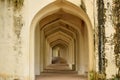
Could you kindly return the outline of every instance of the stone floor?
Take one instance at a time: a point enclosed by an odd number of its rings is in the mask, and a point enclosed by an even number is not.
[[[60,74],[56,73],[46,73],[46,74],[38,76],[36,76],[36,80],[87,80],[87,77],[81,76],[76,75],[78,74],[66,74],[62,73],[64,74],[58,73]]]
[[[42,72],[40,76],[36,76],[36,80],[87,80],[87,77],[78,75],[77,72],[70,69],[67,64],[55,64],[53,65],[54,64],[50,65],[45,69],[43,73]]]
[[[72,70],[70,69],[68,64],[51,64],[47,66],[46,69],[49,70]]]
[[[54,75],[50,76],[46,75],[47,76],[38,76],[37,75],[36,80],[87,80],[87,78],[81,76],[77,76],[67,75],[61,75],[57,76],[59,75]]]

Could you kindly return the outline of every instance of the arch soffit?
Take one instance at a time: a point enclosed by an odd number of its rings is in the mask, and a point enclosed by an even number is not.
[[[56,46],[64,48],[69,48],[69,46],[65,44],[60,44],[62,43],[58,44],[60,43],[57,44],[50,47],[52,48]]]
[[[54,46],[59,44],[64,45],[64,46],[69,48],[71,44],[72,46],[73,44],[73,42],[67,38],[63,36],[59,35],[61,36],[57,36],[56,38],[52,39],[49,41],[48,40],[48,44],[52,47],[54,47]]]
[[[47,39],[49,43],[50,42],[56,39],[56,38],[63,39],[64,39],[71,42],[72,40],[73,42],[73,38],[71,36],[64,33],[60,31],[56,32],[46,38],[46,41]]]
[[[47,31],[47,33],[45,33],[45,37],[47,37],[53,34],[54,33],[59,32],[57,31],[61,31],[61,32],[66,34],[70,36],[75,39],[76,39],[76,34],[71,32],[72,31],[69,31],[65,29],[58,27],[55,29],[52,28],[51,30]]]
[[[78,33],[82,34],[79,28],[77,27],[75,25],[63,20],[62,19],[55,21],[45,26],[43,29],[44,31],[47,32],[51,31],[52,29],[55,29],[59,27],[67,31],[71,32],[73,34],[74,33],[78,34]],[[66,29],[65,26],[64,27],[60,25],[59,23],[65,24],[64,25],[67,25],[72,28]],[[57,27],[52,28],[54,26],[56,25]],[[47,28],[51,28],[51,29],[47,29]],[[46,29],[47,29],[47,30]],[[75,36],[75,35],[74,36]]]
[[[60,39],[58,39],[50,43],[51,48],[52,47],[58,44],[62,44],[66,46],[68,46],[70,44],[64,40]]]
[[[33,30],[34,31],[36,27],[36,26],[39,22],[41,20],[46,17],[55,13],[60,10],[62,10],[66,12],[67,13],[69,13],[78,17],[82,20],[84,21],[87,26],[87,29],[91,35],[92,33],[93,29],[92,31],[92,26],[89,19],[87,14],[79,7],[78,7],[75,5],[69,2],[64,0],[65,1],[56,1],[51,3],[46,6],[35,15],[35,17],[34,17],[32,22],[31,25],[32,26],[30,30]]]
[[[70,22],[68,23],[74,24],[75,27],[77,27],[81,28],[81,25],[83,21],[79,18],[69,13],[65,13],[64,11],[60,9],[58,12],[48,16],[43,19],[39,22],[40,28],[44,28],[45,26],[50,24],[51,23],[62,20],[65,21]]]

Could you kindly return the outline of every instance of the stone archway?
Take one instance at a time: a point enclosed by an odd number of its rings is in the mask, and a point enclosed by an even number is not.
[[[75,69],[78,73],[79,74],[83,74],[87,71],[95,70],[95,65],[93,40],[93,32],[91,24],[87,15],[82,9],[67,1],[63,0],[58,0],[48,5],[38,12],[35,16],[31,24],[30,29],[30,78],[31,76],[34,80],[35,71],[39,76],[40,72],[44,71],[44,68],[51,63],[52,47],[53,46],[60,44],[68,47],[68,53],[66,57],[67,57],[69,66],[75,65]],[[35,70],[36,68],[36,72]],[[35,64],[37,65],[34,65]]]

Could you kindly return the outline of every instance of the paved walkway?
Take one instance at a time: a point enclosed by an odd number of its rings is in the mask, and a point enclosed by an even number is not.
[[[38,76],[36,76],[36,80],[87,80],[87,78],[82,76],[78,76],[77,74],[59,74],[55,73],[57,74],[53,73],[55,74],[49,74]]]
[[[36,80],[87,80],[87,77],[77,75],[77,72],[76,71],[72,71],[67,64],[52,64],[48,66],[47,65],[46,71],[45,69],[43,74],[42,72],[40,76],[36,76]]]

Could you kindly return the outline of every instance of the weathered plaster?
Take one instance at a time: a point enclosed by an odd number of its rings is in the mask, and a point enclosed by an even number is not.
[[[114,36],[114,46],[115,44],[114,48],[115,62],[117,69],[117,71],[116,76],[120,78],[120,0],[113,0],[113,12],[112,10],[113,14],[113,23],[115,31]]]
[[[24,61],[21,48],[21,43],[22,45],[20,35],[23,24],[21,11],[22,12],[22,10],[21,10],[23,5],[20,5],[24,3],[20,1],[24,1],[22,0],[1,0],[0,3],[0,13],[1,11],[0,16],[0,54],[1,52],[0,59],[0,80],[5,80],[3,79],[9,80],[20,79],[24,78],[23,72],[24,66],[21,67],[21,65],[25,65],[23,63]],[[18,15],[21,15],[20,18]]]
[[[29,69],[29,41],[30,25],[34,16],[35,16],[37,12],[47,5],[56,0],[33,0],[35,1],[27,0],[0,0],[0,79],[2,80],[6,79],[11,80],[16,79],[29,80],[29,78],[28,78],[30,70]],[[111,78],[113,74],[114,75],[117,74],[119,69],[120,43],[120,21],[119,14],[120,0],[71,0],[67,0],[69,1],[80,7],[81,4],[84,8],[89,17],[94,29],[95,33],[95,42],[96,48],[95,46],[96,58],[96,64],[100,61],[102,61],[103,64],[98,64],[101,65],[102,65],[102,70],[106,75],[107,78]],[[103,1],[103,3],[100,2],[99,10],[97,10],[98,6],[96,2],[98,1]],[[101,53],[101,56],[103,58],[99,60],[98,55],[97,53]],[[97,65],[96,66],[97,72],[99,66]],[[82,3],[81,1],[82,1],[84,2]],[[99,49],[98,47],[99,44]]]
[[[112,20],[112,5],[111,7],[112,3],[112,0],[106,0],[108,1],[104,1],[106,10],[105,16],[106,15],[105,30],[105,36],[106,40],[105,47],[105,52],[106,56],[105,56],[107,60],[106,67],[106,75],[107,79],[112,77],[112,74],[113,76],[116,72],[115,60],[113,59],[115,58],[114,55],[114,43],[113,45],[114,36],[113,36],[115,32]]]

